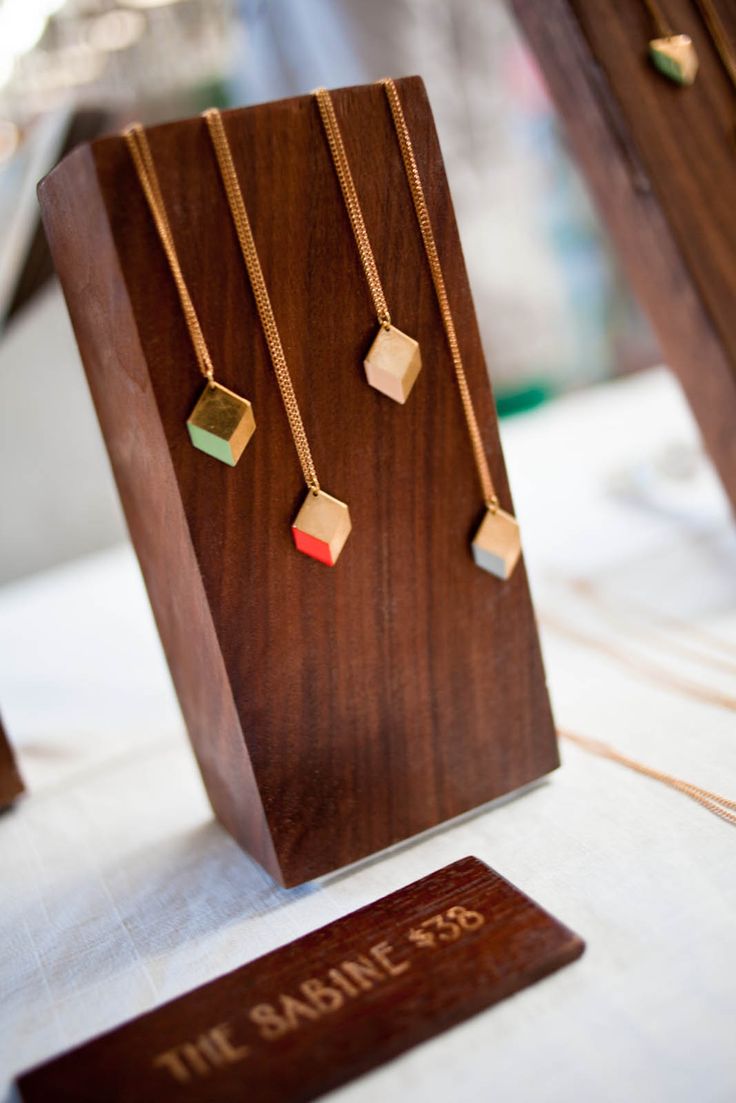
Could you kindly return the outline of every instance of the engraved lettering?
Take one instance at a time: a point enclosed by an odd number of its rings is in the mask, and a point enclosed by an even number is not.
[[[485,923],[485,919],[482,914],[459,905],[451,906],[444,914],[436,915],[422,921],[418,928],[414,928],[407,932],[408,940],[421,948],[429,948],[436,949],[439,942],[445,943],[454,942],[465,933],[475,931]]]
[[[219,1048],[209,1034],[200,1037],[197,1041],[196,1046],[202,1058],[215,1068],[222,1067],[225,1063],[224,1058],[220,1052]]]
[[[259,1027],[259,1034],[264,1040],[272,1041],[281,1037],[289,1031],[290,1027],[283,1018],[275,1010],[271,1004],[261,1004],[253,1007],[249,1013],[249,1017],[253,1023]]]
[[[349,977],[364,991],[371,990],[374,986],[373,981],[382,982],[386,977],[377,966],[364,955],[354,961],[342,962],[340,969]]]
[[[310,1005],[303,1002],[292,996],[286,995],[280,995],[281,1009],[285,1020],[291,1029],[295,1029],[300,1025],[299,1020],[299,1016],[312,1021],[318,1020],[320,1016],[318,1012]]]
[[[411,942],[422,948],[436,948],[436,941],[434,933],[422,928],[413,928],[408,933],[408,937]]]
[[[248,1046],[235,1044],[232,1040],[232,1026],[226,1022],[217,1025],[209,1031],[209,1037],[214,1047],[218,1052],[223,1064],[236,1064],[249,1056],[250,1051]]]
[[[310,979],[299,985],[303,994],[317,1011],[321,1013],[328,1013],[336,1011],[344,1005],[344,996],[335,988],[324,985],[319,979]]]
[[[231,1027],[229,1023],[221,1023],[202,1034],[195,1042],[186,1042],[159,1055],[153,1061],[154,1066],[168,1071],[174,1079],[181,1083],[189,1083],[194,1075],[201,1078],[208,1076],[214,1068],[219,1068],[242,1060],[249,1055],[248,1047],[235,1045],[231,1040]]]
[[[158,1055],[153,1061],[153,1065],[166,1070],[180,1083],[187,1083],[191,1081],[192,1077],[177,1047],[171,1050]]]
[[[438,939],[443,942],[448,942],[457,940],[461,934],[461,929],[455,922],[449,922],[441,915],[436,915],[430,919],[423,921],[422,926],[434,926],[438,932]]]
[[[449,918],[453,919],[465,930],[471,931],[477,929],[484,924],[485,920],[482,914],[476,911],[469,910],[461,906],[452,906],[446,913]]]
[[[195,1043],[185,1043],[180,1047],[180,1051],[191,1070],[199,1076],[204,1077],[208,1075],[210,1071],[207,1061],[200,1051],[199,1046]]]
[[[353,998],[359,995],[359,991],[343,974],[338,968],[329,969],[328,978],[333,984],[338,987],[347,995]]]
[[[354,1000],[390,979],[402,976],[412,967],[411,957],[405,957],[386,939],[367,948],[366,952],[326,969],[325,976],[309,976],[301,981],[294,980],[294,994],[282,993],[273,997],[273,1002],[258,1004],[248,1009],[247,1016],[262,1041],[273,1042],[344,1008],[349,1000]],[[231,1023],[224,1021],[205,1031],[194,1040],[181,1043],[153,1058],[152,1065],[182,1085],[211,1076],[213,1072],[245,1060],[254,1051],[250,1045],[241,1044],[234,1038]],[[431,949],[435,953],[443,953],[443,947],[482,927],[487,922],[482,913],[454,904],[442,912],[417,921],[417,925],[402,934],[405,948]]]
[[[384,941],[371,948],[370,953],[382,966],[390,976],[398,976],[407,971],[410,967],[410,962],[406,960],[399,962],[393,962],[389,960],[389,955],[394,952],[393,948],[388,942]]]

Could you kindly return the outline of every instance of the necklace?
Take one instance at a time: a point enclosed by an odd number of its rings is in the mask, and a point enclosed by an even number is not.
[[[464,367],[427,204],[410,137],[397,89],[392,79],[386,78],[380,82],[386,94],[434,286],[453,366],[486,510],[485,516],[472,541],[472,552],[477,565],[504,580],[509,578],[521,553],[521,545],[518,523],[512,515],[499,507]]]
[[[255,422],[251,403],[215,381],[213,365],[197,314],[191,299],[181,268],[158,178],[145,131],[141,125],[136,123],[127,128],[123,134],[174,280],[199,369],[206,380],[206,386],[187,421],[187,427],[192,444],[201,451],[231,466],[236,464],[255,430]]]
[[[392,325],[391,318],[368,235],[341,133],[330,94],[325,88],[318,88],[314,92],[334,166],[379,325],[378,332],[364,360],[364,367],[368,383],[380,392],[401,404],[405,403],[421,369],[421,355],[418,342]]]
[[[715,671],[736,675],[736,663],[733,658],[733,651],[730,659],[723,654],[715,656],[712,651],[714,641],[709,633],[703,633],[697,625],[691,625],[671,615],[666,616],[619,596],[610,596],[590,579],[582,577],[568,577],[562,574],[557,581],[569,589],[571,593],[599,612],[610,623],[616,627],[630,629],[635,628],[637,641],[685,659]],[[678,629],[688,638],[681,640],[677,634]],[[693,644],[706,643],[706,650]]]
[[[680,676],[665,666],[638,655],[628,646],[619,645],[579,629],[550,611],[543,610],[539,615],[539,620],[551,630],[587,650],[593,650],[613,660],[630,671],[640,680],[645,680],[674,691],[685,697],[706,703],[728,711],[736,712],[736,696],[710,687],[698,681]]]
[[[649,52],[653,65],[667,78],[680,85],[690,85],[694,82],[698,69],[698,58],[692,41],[689,35],[675,33],[669,24],[657,0],[643,0],[653,23],[656,37],[649,41]]]
[[[351,530],[351,522],[348,506],[321,489],[261,266],[256,246],[222,117],[219,111],[213,108],[204,113],[222,181],[274,370],[307,489],[307,494],[292,526],[292,532],[297,550],[331,567],[336,563]]]
[[[631,770],[660,782],[690,798],[715,815],[732,825],[736,825],[736,802],[690,782],[649,766],[624,754],[615,748],[598,740],[562,729],[557,731],[558,736],[571,742],[591,753],[615,762]]]

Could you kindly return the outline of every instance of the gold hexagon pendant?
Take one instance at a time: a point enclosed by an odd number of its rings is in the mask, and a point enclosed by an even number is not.
[[[503,580],[509,579],[521,554],[521,543],[519,525],[515,518],[504,510],[488,508],[485,516],[472,542],[472,552],[476,565]]]
[[[192,444],[201,451],[231,466],[236,465],[255,430],[255,421],[251,402],[213,381],[207,384],[187,421],[187,427]]]
[[[292,526],[292,533],[296,547],[300,552],[329,566],[334,566],[337,561],[351,531],[351,520],[347,504],[321,490],[315,491],[310,489],[302,505]]]
[[[367,380],[371,386],[400,404],[405,403],[421,369],[421,355],[418,342],[393,326],[386,328],[382,324],[364,360],[364,366]]]
[[[699,64],[695,48],[689,35],[679,34],[651,40],[649,44],[649,53],[654,66],[666,77],[676,83],[685,86],[689,86],[694,82],[698,69]]]

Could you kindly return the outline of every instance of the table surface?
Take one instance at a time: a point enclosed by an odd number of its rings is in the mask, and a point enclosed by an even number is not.
[[[286,891],[276,886],[213,821],[188,744],[133,553],[125,545],[5,587],[0,593],[0,701],[31,794],[0,819],[0,1099],[14,1099],[13,1075],[469,853],[501,872],[587,940],[587,954],[574,965],[333,1094],[332,1099],[353,1103],[399,1100],[592,1101],[732,1102],[736,1095],[736,832],[684,795],[563,742],[563,768],[533,789],[317,883]],[[604,740],[642,761],[735,799],[736,793],[736,533],[684,401],[670,374],[658,370],[563,399],[503,425],[504,443],[530,570],[556,718],[560,727]]]

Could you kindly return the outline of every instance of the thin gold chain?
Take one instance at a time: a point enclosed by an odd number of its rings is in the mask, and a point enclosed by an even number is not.
[[[387,96],[398,141],[437,298],[451,356],[485,503],[489,510],[496,512],[498,501],[494,488],[463,363],[432,226],[409,132],[396,86],[392,79],[386,78],[381,81]]]
[[[629,648],[620,646],[583,631],[548,611],[542,611],[538,618],[553,631],[562,636],[585,648],[594,650],[613,659],[620,665],[632,671],[639,677],[674,690],[687,697],[707,703],[726,710],[736,712],[736,696],[706,686],[697,681],[683,678],[673,673],[665,667],[633,654]]]
[[[712,0],[697,0],[701,13],[720,56],[722,63],[735,88],[736,86],[736,50],[732,47],[724,25],[718,12]]]
[[[379,323],[387,330],[391,325],[390,315],[363,217],[350,167],[330,94],[327,89],[321,87],[314,91],[335,169],[340,185],[356,243]]]
[[[307,437],[268,292],[222,118],[218,110],[213,108],[204,112],[224,187],[246,267],[294,442],[306,483],[315,493],[320,487]]]
[[[559,730],[558,735],[579,746],[589,752],[608,759],[660,782],[686,795],[720,818],[736,826],[736,802],[689,782],[641,763],[603,742],[565,730]]]
[[[673,36],[673,31],[657,1],[658,0],[644,0],[644,3],[649,13],[655,28],[655,32],[659,38],[667,38]]]
[[[650,608],[643,607],[618,595],[612,596],[608,594],[590,578],[559,576],[558,581],[569,588],[576,596],[598,610],[613,624],[628,627],[633,622],[636,626],[639,640],[654,639],[660,648],[712,669],[726,672],[732,675],[736,674],[736,663],[731,648],[731,656],[708,654],[699,647],[690,645],[692,640],[697,641],[699,636],[706,636],[706,646],[713,646],[711,633],[702,633],[697,627],[670,615],[665,616]],[[679,629],[687,633],[687,642],[672,636],[672,630]]]
[[[129,150],[169,265],[177,289],[188,330],[200,371],[210,382],[214,382],[214,370],[205,339],[180,266],[158,178],[145,131],[141,124],[136,123],[125,129],[123,135]]]

